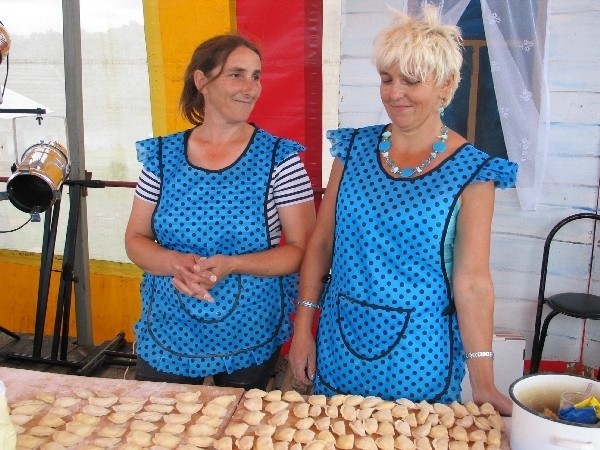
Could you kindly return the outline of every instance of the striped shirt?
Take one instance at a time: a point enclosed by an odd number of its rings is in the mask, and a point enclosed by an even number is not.
[[[279,243],[281,235],[281,225],[277,209],[313,200],[313,192],[309,178],[302,162],[297,154],[293,154],[284,160],[274,168],[274,172],[270,182],[267,199],[267,220],[271,245],[275,246]],[[161,179],[150,171],[143,169],[138,180],[135,192],[135,196],[144,201],[151,203],[158,203],[161,186]]]

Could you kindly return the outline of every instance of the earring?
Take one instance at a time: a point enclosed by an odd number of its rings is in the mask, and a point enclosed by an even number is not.
[[[444,105],[446,101],[446,99],[444,98],[442,98],[442,103],[440,107],[439,109],[438,107],[438,112],[440,116],[444,116],[445,107]]]

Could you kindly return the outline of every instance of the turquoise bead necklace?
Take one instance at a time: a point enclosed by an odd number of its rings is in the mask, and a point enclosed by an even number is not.
[[[441,130],[441,134],[436,138],[440,139],[431,146],[433,150],[423,162],[419,166],[412,168],[406,168],[402,169],[395,165],[388,154],[391,147],[391,143],[390,139],[391,135],[391,131],[386,131],[381,135],[382,139],[378,146],[378,149],[381,153],[392,174],[398,175],[403,178],[409,178],[416,174],[420,173],[437,157],[438,153],[444,152],[447,148],[446,143],[448,137],[447,133],[448,129],[445,124],[442,124]]]

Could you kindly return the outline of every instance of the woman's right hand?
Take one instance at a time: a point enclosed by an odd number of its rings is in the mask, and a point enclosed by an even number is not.
[[[290,362],[294,378],[299,382],[308,386],[312,384],[316,370],[316,348],[315,341],[311,333],[305,334],[301,334],[295,333],[293,337],[288,357]]]
[[[194,268],[200,260],[207,259],[191,254],[186,254],[180,253],[173,266],[174,270],[172,283],[177,290],[186,295],[199,299],[199,300],[212,302],[214,300],[209,291],[213,288],[217,279],[216,276],[209,271],[197,272]]]

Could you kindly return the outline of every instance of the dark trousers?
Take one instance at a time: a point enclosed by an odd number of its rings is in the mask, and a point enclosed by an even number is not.
[[[247,390],[254,388],[265,390],[279,357],[280,349],[277,349],[269,359],[260,365],[256,365],[237,370],[230,374],[222,373],[213,375],[213,379],[216,386],[240,388]],[[202,385],[204,382],[204,377],[190,377],[165,373],[157,370],[152,367],[138,356],[136,366],[136,372],[135,379],[141,381],[167,382],[183,384]]]

